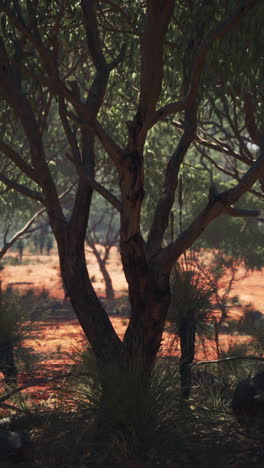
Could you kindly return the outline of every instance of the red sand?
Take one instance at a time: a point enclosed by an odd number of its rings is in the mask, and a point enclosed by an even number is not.
[[[34,377],[49,377],[68,370],[73,362],[71,357],[79,350],[83,349],[85,341],[81,328],[77,320],[58,320],[58,322],[38,322],[37,329],[33,339],[27,339],[25,343],[40,360],[37,364],[34,373]],[[38,291],[47,290],[51,296],[60,299],[64,297],[59,271],[58,257],[54,251],[51,256],[41,255],[37,256],[25,255],[24,259],[29,264],[13,266],[6,266],[2,274],[3,286],[12,285],[23,291],[29,288],[33,288]],[[237,295],[243,305],[251,303],[252,307],[264,312],[264,305],[263,272],[250,273],[247,277],[236,282],[232,291],[232,295]],[[114,248],[108,265],[115,292],[118,297],[127,294],[127,288],[117,248]],[[90,253],[87,257],[88,266],[95,290],[100,296],[104,296],[104,284],[98,266],[94,257]],[[199,346],[199,350],[196,356],[197,360],[216,358],[215,342],[208,340],[205,346]],[[237,342],[248,342],[252,339],[247,336],[240,336],[220,335],[219,340],[221,348],[226,350],[230,344]],[[111,318],[112,322],[117,333],[122,338],[129,320],[118,318]],[[48,387],[42,386],[31,388],[29,392],[33,398],[48,398]],[[168,333],[164,333],[164,349],[168,346],[171,337]],[[241,313],[241,309],[237,308],[232,311],[232,317],[237,318]],[[23,375],[19,379],[21,384],[29,381],[28,377]],[[178,355],[179,345],[177,345],[174,352]]]

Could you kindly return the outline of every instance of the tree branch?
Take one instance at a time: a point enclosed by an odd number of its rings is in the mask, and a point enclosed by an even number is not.
[[[0,151],[4,153],[8,158],[12,160],[19,169],[30,178],[36,182],[37,183],[41,182],[40,181],[36,171],[14,150],[2,141],[0,141]]]
[[[24,195],[34,200],[36,200],[44,204],[45,204],[45,201],[42,193],[40,192],[34,191],[16,182],[12,181],[2,174],[0,174],[0,181],[1,181],[8,187],[15,190]]]
[[[178,175],[183,160],[196,134],[197,121],[196,110],[196,106],[191,106],[193,107],[185,112],[184,128],[184,132],[180,140],[176,150],[171,157],[167,165],[163,187],[163,192],[160,199],[157,204],[147,242],[147,255],[151,256],[158,251],[161,246],[163,237],[168,225],[171,209],[175,200],[175,194],[178,184]]]
[[[6,253],[18,239],[26,233],[28,232],[28,230],[31,226],[37,219],[46,209],[44,206],[43,208],[33,215],[31,219],[18,231],[12,237],[8,242],[5,238],[3,247],[0,251],[0,260],[3,258]]]
[[[63,97],[59,96],[59,111],[60,117],[64,130],[66,136],[71,148],[73,157],[74,158],[73,162],[76,164],[81,162],[81,157],[76,137],[74,133],[71,128],[67,118],[67,112],[65,102]]]
[[[188,90],[186,95],[180,101],[168,104],[153,113],[149,122],[149,129],[157,122],[165,117],[175,113],[180,112],[189,107],[196,98],[202,72],[205,66],[206,58],[208,54],[210,46],[214,41],[218,40],[232,29],[248,12],[258,4],[262,0],[249,0],[243,2],[243,4],[237,9],[234,12],[228,19],[218,24],[214,30],[204,39],[195,56],[193,64]]]
[[[190,364],[190,367],[196,367],[202,365],[219,363],[224,362],[224,363],[228,363],[228,362],[240,359],[249,360],[253,360],[264,361],[264,357],[254,356],[240,355],[238,356],[233,356],[225,358],[214,360],[204,361],[200,361]]]
[[[111,158],[118,170],[122,169],[121,168],[121,163],[123,154],[122,150],[107,133],[100,123],[96,120],[95,123],[95,131],[97,136],[104,148],[107,153]]]
[[[161,90],[163,71],[163,49],[165,37],[173,11],[174,5],[174,0],[148,0],[144,31],[141,58],[141,71],[140,94],[139,105],[137,115],[141,123],[145,122],[148,118],[155,110],[157,102],[160,96]]]
[[[94,179],[92,177],[86,176],[86,178],[89,184],[92,187],[115,208],[119,212],[120,212],[122,207],[121,204],[120,200],[117,198],[102,185],[99,183]]]
[[[210,198],[207,205],[204,209],[184,231],[179,235],[177,239],[162,250],[159,256],[156,260],[160,262],[160,266],[166,271],[171,271],[171,269],[181,254],[192,245],[195,240],[199,237],[207,226],[218,216],[230,208],[243,194],[247,192],[264,172],[264,145],[261,148],[259,157],[248,171],[244,175],[236,186]]]

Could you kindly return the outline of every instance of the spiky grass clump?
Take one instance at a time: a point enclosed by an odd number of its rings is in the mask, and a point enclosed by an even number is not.
[[[263,355],[264,345],[264,319],[261,319],[255,329],[252,333],[253,340],[252,343],[253,351],[262,355]]]
[[[10,288],[4,290],[0,289],[0,344],[11,343],[15,346],[18,346],[28,334],[31,329],[31,326],[29,322],[30,315],[33,305],[33,300],[27,295],[22,295]]]
[[[245,359],[237,359],[233,360],[227,361],[222,365],[222,371],[224,374],[226,379],[230,381],[231,387],[233,383],[254,371],[255,364],[254,361],[249,360]],[[226,351],[222,350],[221,349],[220,358],[226,358],[242,356],[247,356],[248,352],[249,352],[250,348],[248,343],[231,343]]]
[[[148,376],[142,376],[142,366],[137,362],[128,364],[125,369],[114,363],[99,370],[89,350],[84,355],[83,365],[74,366],[72,371],[75,375],[63,389],[63,405],[66,423],[62,423],[57,415],[59,429],[55,430],[56,420],[52,418],[52,427],[47,426],[41,438],[45,442],[49,439],[54,450],[57,443],[59,448],[73,446],[70,442],[74,436],[74,453],[69,453],[66,448],[61,455],[66,455],[65,462],[69,463],[70,456],[73,464],[79,456],[79,463],[94,463],[106,466],[121,466],[128,461],[139,462],[163,463],[175,460],[182,462],[182,466],[187,466],[193,455],[190,447],[196,445],[196,437],[192,431],[195,420],[193,413],[187,406],[182,406],[179,400],[179,383],[178,373],[174,365],[168,365],[164,359],[160,358],[156,363]],[[54,436],[59,430],[60,438]],[[76,434],[76,422],[78,422],[78,430]]]
[[[31,335],[34,327],[30,319],[31,312],[36,301],[36,297],[26,294],[21,294],[11,288],[7,288],[3,291],[0,286],[0,347],[4,350],[6,346],[11,347],[13,351],[16,363],[19,367],[21,365],[29,375],[34,367],[35,359],[28,349],[24,345],[24,340]]]
[[[177,332],[180,323],[184,320],[195,319],[196,325],[196,330],[198,334],[203,335],[207,330],[209,321],[213,310],[212,301],[216,289],[216,285],[211,283],[203,272],[199,267],[194,254],[190,253],[190,255],[182,259],[173,270],[171,278],[171,305],[169,310],[168,319],[170,321],[172,330]]]

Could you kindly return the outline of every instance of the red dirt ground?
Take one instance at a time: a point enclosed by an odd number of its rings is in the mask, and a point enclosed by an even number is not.
[[[71,356],[78,350],[84,349],[84,338],[81,329],[76,319],[65,318],[56,321],[42,322],[37,322],[37,329],[34,333],[34,338],[26,340],[25,345],[31,348],[33,354],[37,355],[39,360],[35,370],[33,380],[37,377],[50,377],[58,373],[68,371],[72,361]],[[6,265],[2,273],[3,286],[11,285],[22,291],[32,288],[38,292],[44,290],[48,291],[50,296],[63,301],[64,295],[59,272],[58,256],[54,250],[50,256],[42,255],[35,256],[28,254],[24,255],[23,264],[14,266]],[[250,273],[247,277],[236,282],[232,291],[232,295],[237,295],[243,305],[250,304],[254,308],[264,312],[264,302],[263,271]],[[108,265],[116,295],[120,297],[127,294],[126,283],[117,249],[114,248]],[[87,261],[94,287],[99,296],[104,297],[104,284],[95,258],[89,253]],[[214,342],[207,342],[205,349],[200,345],[196,360],[216,358],[216,351]],[[230,343],[239,341],[249,342],[251,338],[247,336],[240,336],[220,335],[219,340],[222,349],[227,349]],[[44,399],[48,398],[47,386],[30,388],[30,395],[35,399]],[[122,337],[129,320],[115,317],[111,319],[118,334]],[[235,319],[241,315],[241,308],[232,310],[232,315]],[[27,383],[30,379],[23,374],[20,378],[20,383]],[[164,333],[165,348],[170,340],[169,333]]]

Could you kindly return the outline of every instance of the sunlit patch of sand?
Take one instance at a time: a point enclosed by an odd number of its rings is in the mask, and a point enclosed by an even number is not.
[[[25,345],[37,356],[38,360],[32,377],[22,373],[19,377],[19,384],[30,383],[36,378],[49,377],[69,371],[73,361],[74,354],[84,349],[86,341],[77,319],[54,320],[36,323],[36,331],[34,331],[34,337],[26,340]],[[62,300],[64,296],[59,270],[58,257],[54,251],[51,256],[43,255],[33,256],[25,254],[24,259],[29,263],[15,266],[7,265],[1,274],[4,285],[13,285],[22,291],[33,288],[37,293],[45,289],[52,297]],[[241,279],[234,284],[232,291],[232,296],[238,296],[243,305],[249,304],[256,309],[264,312],[264,301],[263,272],[252,272],[245,278],[241,270]],[[117,298],[127,293],[127,287],[117,249],[113,249],[110,261],[108,266]],[[104,292],[102,277],[95,259],[92,255],[88,253],[87,258],[90,275],[93,279],[93,285],[97,293],[102,297]],[[217,359],[217,352],[215,340],[206,340],[204,344],[200,343],[195,358],[197,360]],[[220,334],[219,339],[220,348],[226,351],[231,344],[240,343],[249,343],[253,339],[249,336],[244,336]],[[25,392],[35,400],[49,400],[52,389],[52,384],[47,385],[40,385],[32,387]],[[175,340],[173,349],[170,344],[172,337],[168,332],[164,332],[161,353],[171,353],[179,357],[180,350],[179,340]],[[118,335],[122,339],[129,320],[125,318],[112,317],[111,320]],[[231,318],[238,320],[243,312],[243,307],[234,306],[230,313]],[[219,317],[219,313],[215,314]]]
[[[53,249],[53,255],[31,255],[26,253],[23,257],[23,261],[31,263],[19,265],[6,265],[2,274],[3,286],[12,285],[23,292],[32,288],[39,292],[43,290],[48,291],[50,296],[61,300],[65,297],[59,270],[59,260]],[[117,248],[112,247],[108,264],[108,268],[112,281],[114,290],[117,297],[121,296],[127,293],[127,285],[120,260],[120,255]],[[103,297],[105,293],[103,278],[96,259],[92,253],[87,252],[86,256],[89,273],[96,291],[99,296]]]

